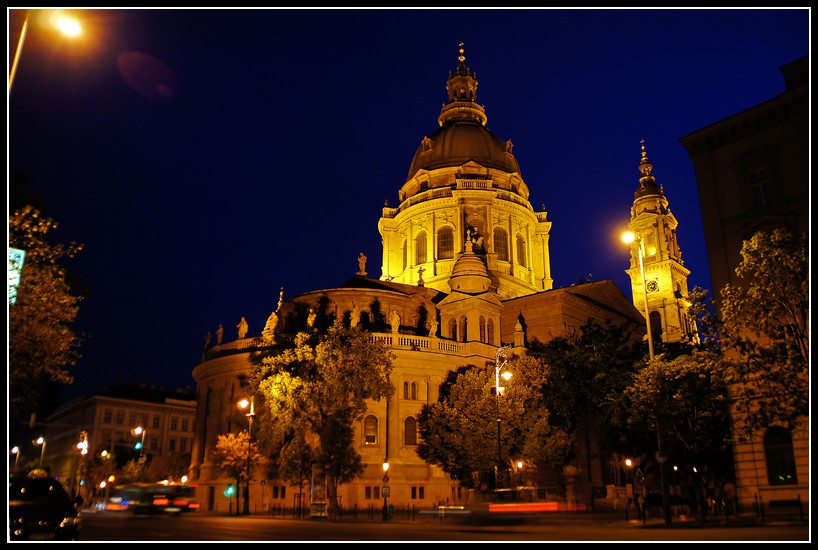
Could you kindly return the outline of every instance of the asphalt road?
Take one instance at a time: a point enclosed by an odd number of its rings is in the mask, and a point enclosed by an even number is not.
[[[768,522],[764,524],[748,521],[703,526],[693,521],[676,521],[669,525],[657,520],[644,523],[632,518],[628,521],[618,514],[547,514],[525,519],[511,518],[437,518],[429,516],[394,520],[388,522],[366,519],[286,519],[263,516],[212,516],[196,513],[180,516],[136,516],[128,513],[94,512],[84,512],[83,541],[248,541],[334,542],[355,541],[520,541],[576,542],[587,541],[654,541],[658,542],[733,541],[771,542],[784,541],[811,542],[811,525],[794,522]]]

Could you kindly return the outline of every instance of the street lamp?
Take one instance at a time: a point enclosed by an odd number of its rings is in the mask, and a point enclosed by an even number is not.
[[[137,449],[140,450],[140,457],[144,455],[144,446],[146,430],[142,426],[138,426],[132,430],[132,434],[136,436],[141,436],[141,440],[137,445]]]
[[[242,399],[238,404],[241,409],[245,409],[249,406],[249,411],[246,415],[248,419],[248,445],[247,454],[246,477],[246,483],[243,506],[243,512],[245,515],[249,515],[249,494],[251,467],[251,451],[252,425],[255,414],[254,409],[254,398],[251,397],[249,401],[246,399]]]
[[[645,253],[644,242],[640,235],[630,231],[626,231],[622,236],[623,242],[628,243],[637,242],[638,257],[644,295],[644,313],[646,324],[649,354],[649,359],[651,363],[654,359],[654,349],[648,301],[648,292],[644,266],[644,257]],[[662,444],[661,433],[659,429],[659,422],[657,416],[657,448],[656,459],[660,467],[660,479],[665,523],[671,524],[671,516],[664,472],[664,464],[666,458],[662,451]]]
[[[496,352],[495,371],[495,392],[497,408],[497,443],[498,457],[497,472],[495,478],[495,488],[500,487],[504,479],[505,475],[501,472],[502,464],[501,431],[500,400],[501,387],[500,386],[500,372],[507,363],[508,359],[505,355],[505,351],[511,349],[511,345],[499,347]],[[511,372],[504,372],[503,377],[507,382],[512,376]]]
[[[382,465],[384,473],[383,480],[384,485],[382,488],[383,498],[383,502],[382,519],[386,522],[389,518],[387,499],[389,494],[390,489],[388,485],[389,481],[388,471],[390,465],[386,460]]]
[[[651,361],[654,359],[654,351],[648,301],[648,292],[644,266],[644,257],[645,253],[644,242],[640,236],[633,232],[629,231],[622,234],[622,241],[628,244],[637,242],[638,257],[644,297],[644,314],[646,322],[647,337],[648,341],[649,357]]]
[[[15,460],[13,473],[17,474],[18,465],[20,454],[20,449],[18,446],[14,446],[11,450],[11,454],[15,454]]]
[[[36,440],[33,442],[37,445],[41,445],[41,454],[39,464],[41,468],[43,466],[45,449],[46,449],[46,442],[45,437],[41,436]]]
[[[81,26],[76,20],[56,11],[51,19],[52,24],[63,34],[67,36],[75,36],[81,33]],[[25,40],[29,24],[29,12],[27,11],[23,23],[9,74],[8,91],[10,93]]]

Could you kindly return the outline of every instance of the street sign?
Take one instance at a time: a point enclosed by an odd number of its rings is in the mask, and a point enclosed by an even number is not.
[[[389,497],[390,497],[390,487],[386,486],[385,485],[382,489],[383,494],[381,495],[386,498]]]

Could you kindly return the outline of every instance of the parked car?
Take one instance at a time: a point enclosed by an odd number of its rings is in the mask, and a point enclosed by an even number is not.
[[[48,540],[75,541],[80,539],[82,521],[80,512],[77,507],[78,502],[72,501],[60,482],[44,473],[35,471],[26,476],[10,476],[9,481],[8,507],[9,513],[8,533],[10,541],[44,541]]]

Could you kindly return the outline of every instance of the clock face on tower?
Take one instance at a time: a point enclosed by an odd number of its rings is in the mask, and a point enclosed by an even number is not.
[[[647,281],[646,286],[647,284],[647,290],[650,292],[657,292],[659,289],[659,285],[657,280],[654,279],[652,280]]]

